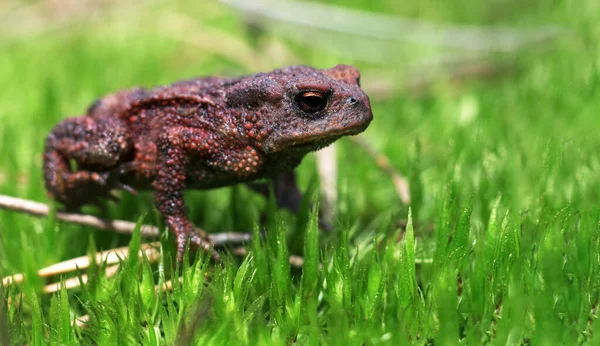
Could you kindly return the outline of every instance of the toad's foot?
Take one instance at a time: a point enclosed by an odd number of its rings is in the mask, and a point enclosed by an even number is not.
[[[165,221],[170,229],[175,233],[176,253],[178,261],[182,262],[188,242],[191,250],[196,251],[200,250],[209,253],[212,259],[216,262],[220,262],[220,255],[214,248],[207,236],[205,232],[200,229],[196,228],[185,218],[167,217]]]

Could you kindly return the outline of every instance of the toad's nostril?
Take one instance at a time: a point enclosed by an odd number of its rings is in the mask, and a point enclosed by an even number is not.
[[[357,99],[353,97],[349,97],[347,100],[347,102],[351,104],[352,105],[354,105],[359,102],[358,101]]]

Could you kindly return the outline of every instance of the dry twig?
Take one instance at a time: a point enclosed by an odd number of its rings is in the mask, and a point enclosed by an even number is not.
[[[91,263],[89,256],[82,256],[54,264],[50,266],[43,268],[38,271],[38,275],[41,277],[49,277],[71,272],[89,268]],[[119,263],[121,259],[127,258],[129,255],[127,246],[119,248],[103,251],[96,254],[96,263],[99,264],[104,263],[107,265],[111,265]],[[160,254],[157,248],[160,244],[157,242],[142,245],[138,255],[141,257],[143,253],[151,263],[159,259]],[[5,286],[13,284],[19,284],[23,282],[24,278],[24,274],[16,274],[2,279],[2,285]]]
[[[337,168],[336,145],[335,143],[325,148],[324,148],[316,153],[317,157],[317,167],[320,179],[321,187],[321,193],[323,198],[321,202],[321,216],[326,223],[331,224],[333,220],[332,217],[337,201]]]
[[[351,137],[352,141],[357,144],[376,162],[377,166],[390,176],[398,194],[402,202],[406,204],[410,204],[410,193],[408,181],[395,169],[391,165],[388,158],[382,154],[378,152],[360,136]]]
[[[56,212],[56,218],[63,221],[110,231],[130,234],[134,232],[136,224],[128,221],[102,219],[91,215]],[[0,207],[8,210],[17,211],[40,217],[48,216],[50,208],[45,204],[3,195],[0,195]],[[88,268],[90,264],[90,256],[83,256],[61,262],[39,270],[37,274],[41,277],[49,277]],[[248,242],[251,238],[251,234],[231,232],[227,233],[217,233],[207,235],[214,246],[223,246],[229,244],[238,244]],[[119,263],[119,260],[129,256],[128,247],[123,247],[101,252],[96,255],[96,262],[110,265]],[[154,242],[142,245],[138,256],[144,254],[151,263],[159,259],[160,253],[156,248],[161,244]],[[2,278],[2,286],[22,283],[25,276],[21,273]],[[78,278],[66,279],[65,284],[68,289],[73,288],[87,282],[87,275],[83,274],[81,282]],[[158,228],[144,224],[141,228],[142,235],[148,237],[154,237],[158,235]],[[290,256],[290,262],[291,266],[302,267],[304,258],[298,256]],[[60,283],[54,283],[44,287],[43,292],[48,293],[55,292],[60,289]],[[233,255],[246,256],[247,250],[243,247],[239,247],[232,250]],[[107,267],[106,276],[112,276],[117,271],[118,265]]]
[[[64,280],[64,285],[67,290],[79,287],[83,284],[86,284],[88,281],[88,274],[83,274],[79,277],[75,277],[69,278]],[[43,293],[49,294],[59,292],[62,286],[62,282],[56,282],[46,285],[42,290]],[[119,269],[119,265],[114,265],[106,268],[105,272],[105,276],[108,278],[112,277]]]
[[[299,268],[303,267],[304,261],[303,257],[295,255],[291,255],[289,258],[289,262],[291,266]],[[232,254],[242,257],[247,255],[248,254],[248,250],[244,247],[239,247],[232,250]],[[322,266],[322,264],[319,264],[320,269]]]
[[[135,231],[136,224],[132,222],[121,220],[112,220],[100,218],[91,215],[59,212],[56,212],[56,218],[62,221],[95,228],[102,230],[111,231],[123,234],[131,234]],[[45,204],[4,195],[0,195],[0,208],[15,211],[23,212],[32,215],[42,217],[47,217],[50,212],[50,208]],[[225,232],[221,233],[208,234],[208,237],[213,245],[218,247],[230,244],[236,244],[248,242],[251,238],[251,234],[247,233]],[[149,238],[159,236],[159,231],[157,227],[149,225],[142,225],[140,228],[141,236]]]

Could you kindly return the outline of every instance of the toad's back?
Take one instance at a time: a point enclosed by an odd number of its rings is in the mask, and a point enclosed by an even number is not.
[[[123,121],[133,134],[155,136],[160,135],[160,131],[170,126],[187,126],[214,130],[216,121],[215,117],[219,112],[224,94],[224,88],[237,83],[240,79],[230,79],[214,77],[192,79],[178,82],[171,85],[158,87],[151,89],[135,88],[114,93],[101,98],[88,108],[87,116],[98,119],[116,117]]]

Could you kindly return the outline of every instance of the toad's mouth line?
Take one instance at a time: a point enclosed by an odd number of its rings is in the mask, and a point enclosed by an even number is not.
[[[296,150],[304,148],[311,149],[317,147],[323,147],[328,145],[340,138],[346,136],[351,136],[356,135],[364,131],[368,127],[361,124],[361,126],[349,127],[338,129],[334,129],[315,135],[304,135],[292,136],[283,140],[274,142],[269,148],[268,153],[274,153],[293,148]]]

